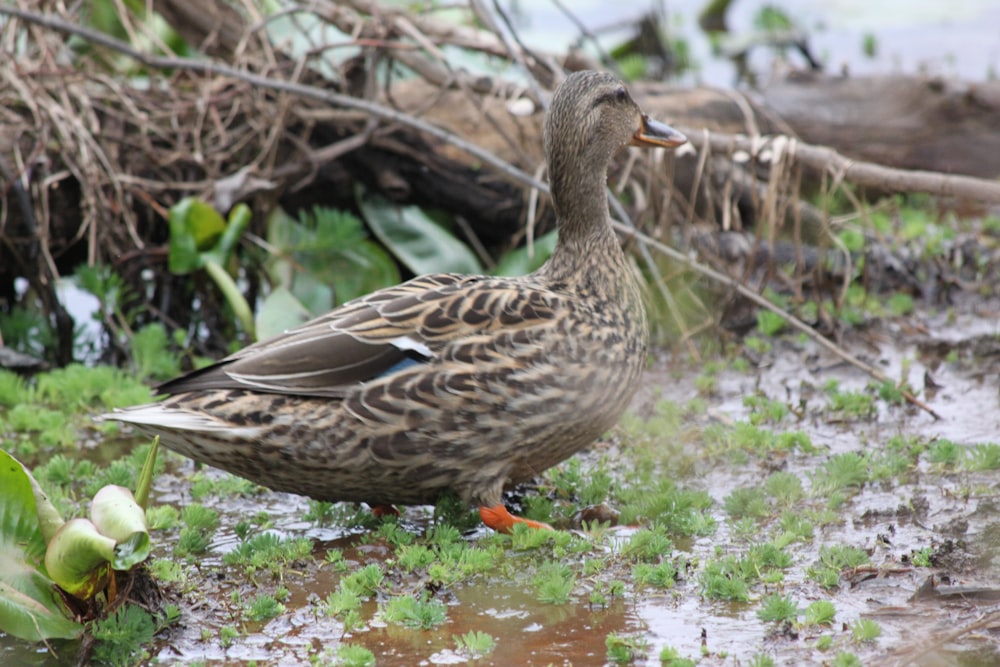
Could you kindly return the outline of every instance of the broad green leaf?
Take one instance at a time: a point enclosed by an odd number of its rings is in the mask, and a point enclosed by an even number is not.
[[[493,271],[493,275],[506,276],[519,276],[528,274],[538,269],[553,253],[557,240],[557,232],[553,230],[534,241],[531,253],[527,247],[518,248],[505,253],[499,260]]]
[[[394,260],[382,247],[368,239],[362,223],[357,217],[349,213],[317,206],[311,212],[302,211],[298,222],[279,210],[269,218],[268,240],[272,247],[272,259],[268,268],[273,282],[288,289],[312,314],[318,315],[337,305],[400,281],[399,271]]]
[[[311,317],[330,311],[336,303],[336,299],[333,284],[339,282],[336,277],[331,278],[324,272],[320,274],[315,274],[311,272],[303,271],[296,275],[291,285],[291,293]]]
[[[0,630],[14,636],[32,641],[48,638],[74,638],[82,632],[83,626],[72,621],[44,568],[46,542],[38,516],[38,506],[34,480],[23,466],[5,451],[0,450]]]
[[[168,258],[169,271],[176,274],[186,274],[203,267],[209,259],[224,267],[251,219],[250,209],[244,204],[236,205],[230,214],[228,222],[209,203],[190,197],[181,200],[170,209],[169,218],[170,240]]]
[[[369,226],[385,247],[416,275],[438,272],[482,273],[483,268],[475,254],[467,245],[430,219],[418,206],[399,206],[376,194],[362,192],[360,187],[356,193],[359,206]]]
[[[327,269],[316,274],[317,278],[333,285],[335,302],[339,305],[382,288],[397,284],[400,280],[400,275],[395,262],[381,247],[374,243],[366,240],[332,257]]]
[[[257,313],[256,326],[257,332],[261,339],[269,338],[301,324],[310,319],[311,314],[295,296],[285,287],[279,286],[270,293],[264,300]]]

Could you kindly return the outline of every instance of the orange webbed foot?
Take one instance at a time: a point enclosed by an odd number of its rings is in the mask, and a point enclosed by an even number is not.
[[[519,523],[524,524],[531,528],[545,530],[554,530],[551,526],[545,523],[516,516],[510,514],[503,504],[499,504],[491,507],[481,506],[479,509],[480,516],[484,524],[498,532],[507,533],[512,532],[514,525]]]

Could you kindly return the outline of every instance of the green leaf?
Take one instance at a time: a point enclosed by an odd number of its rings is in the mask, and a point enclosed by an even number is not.
[[[137,503],[144,509],[148,506],[148,499],[155,471],[156,458],[158,453],[160,438],[157,436],[154,438],[139,475],[136,485],[135,498]]]
[[[555,248],[557,240],[557,232],[554,230],[535,240],[530,253],[527,246],[509,251],[502,256],[493,271],[493,275],[504,276],[519,276],[528,274],[538,269],[552,254]]]
[[[359,187],[356,193],[358,203],[368,225],[383,244],[406,266],[416,275],[438,272],[483,273],[483,268],[477,257],[468,246],[432,220],[418,207],[413,206],[401,207],[376,194],[363,192]]]
[[[257,332],[261,339],[269,338],[305,322],[312,317],[308,309],[285,287],[279,286],[265,298],[257,314],[256,323]]]
[[[222,233],[214,244],[204,248],[199,244],[200,249],[207,250],[207,254],[211,255],[220,266],[226,266],[241,237],[251,221],[252,215],[248,206],[241,203],[232,209],[227,222]],[[212,208],[212,212],[217,214]]]
[[[314,316],[327,311],[332,307],[381,288],[397,284],[401,279],[394,259],[378,244],[368,239],[361,220],[349,213],[317,206],[310,212],[302,211],[298,222],[279,210],[269,218],[268,240],[272,247],[268,272],[274,284],[287,288]]]
[[[170,240],[168,258],[168,267],[173,274],[187,274],[203,266],[204,258],[201,253],[213,247],[226,229],[225,220],[210,204],[190,197],[181,200],[170,209],[169,218]]]
[[[38,518],[38,505],[33,487],[38,485],[23,466],[6,452],[0,450],[0,630],[14,636],[31,641],[50,638],[75,638],[82,632],[83,626],[72,621],[44,568],[43,561],[47,544]]]

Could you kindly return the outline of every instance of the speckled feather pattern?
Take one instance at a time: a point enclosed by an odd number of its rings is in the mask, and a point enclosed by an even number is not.
[[[639,286],[610,226],[603,189],[607,163],[615,149],[629,142],[641,117],[631,98],[621,99],[621,83],[607,75],[573,75],[555,97],[546,128],[547,149],[561,238],[552,259],[533,275],[511,278],[445,274],[425,276],[360,298],[283,335],[251,346],[209,368],[167,383],[161,388],[170,395],[161,402],[114,413],[113,418],[132,423],[180,453],[276,489],[330,501],[361,501],[378,505],[432,503],[447,490],[480,507],[497,505],[505,487],[531,478],[586,447],[616,422],[636,390],[647,350],[647,324]]]

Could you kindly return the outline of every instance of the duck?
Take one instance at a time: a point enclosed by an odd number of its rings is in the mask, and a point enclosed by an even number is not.
[[[512,277],[447,273],[424,275],[347,302],[328,313],[159,386],[159,401],[116,411],[106,417],[126,423],[182,455],[248,479],[263,486],[324,501],[366,503],[377,511],[401,505],[430,505],[448,493],[477,508],[484,524],[497,532],[511,532],[517,523],[545,530],[549,525],[512,514],[503,503],[504,490],[533,478],[592,444],[619,419],[636,391],[646,359],[648,332],[642,289],[612,227],[606,195],[607,172],[613,155],[627,145],[671,149],[687,141],[682,133],[643,114],[621,79],[606,72],[586,71],[569,74],[554,92],[544,121],[543,143],[559,240],[550,258],[532,274]]]

